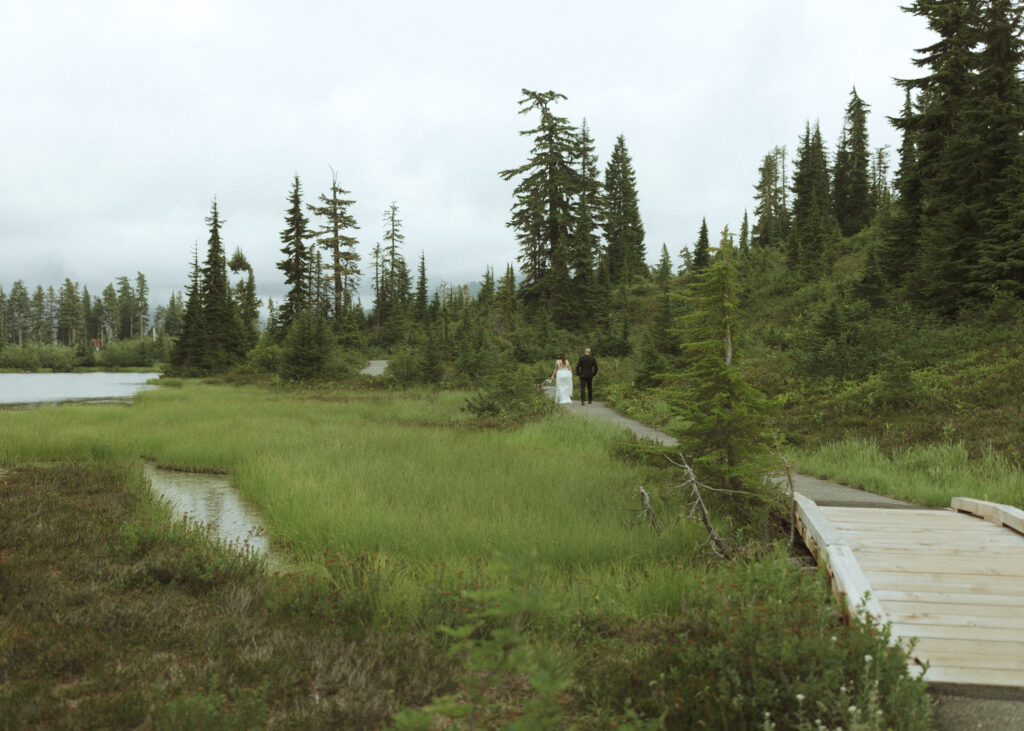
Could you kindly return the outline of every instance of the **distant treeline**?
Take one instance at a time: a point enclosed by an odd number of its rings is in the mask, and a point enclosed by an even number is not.
[[[121,276],[106,286],[98,296],[90,295],[88,287],[66,278],[57,292],[52,285],[45,289],[39,285],[31,292],[22,280],[16,280],[7,293],[0,285],[0,344],[25,345],[29,344],[75,346],[84,343],[94,347],[104,347],[114,342],[147,336],[176,335],[180,328],[183,309],[181,294],[172,294],[168,306],[158,306],[152,317],[148,300],[149,288],[144,274],[138,272],[133,283],[127,276]]]

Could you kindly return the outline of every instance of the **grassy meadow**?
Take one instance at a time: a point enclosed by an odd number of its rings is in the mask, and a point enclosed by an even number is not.
[[[783,727],[841,726],[927,728],[929,711],[923,684],[906,677],[903,653],[888,646],[886,631],[861,620],[842,623],[818,574],[800,569],[783,548],[728,565],[710,561],[702,532],[663,505],[663,534],[636,522],[637,488],[647,480],[672,479],[616,457],[617,428],[557,413],[514,430],[480,429],[461,408],[467,394],[454,392],[271,388],[164,379],[165,388],[140,394],[132,406],[65,406],[0,412],[0,509],[11,518],[0,530],[0,655],[33,659],[23,666],[3,661],[0,714],[22,723],[74,727],[83,706],[93,707],[100,726],[211,727],[281,726],[374,728],[491,727],[663,727],[760,728],[769,720]],[[241,493],[262,508],[270,536],[296,558],[296,571],[270,576],[187,524],[174,524],[145,488],[139,464],[143,458],[171,468],[227,472]],[[88,646],[53,630],[48,617],[65,615],[69,601]],[[87,702],[53,694],[75,677]],[[103,690],[104,667],[124,684]],[[122,604],[110,635],[101,635],[114,607]],[[72,561],[94,562],[53,572],[42,568]],[[67,663],[38,661],[55,653],[75,655]],[[60,541],[36,533],[52,523]],[[170,628],[188,626],[187,639]]]

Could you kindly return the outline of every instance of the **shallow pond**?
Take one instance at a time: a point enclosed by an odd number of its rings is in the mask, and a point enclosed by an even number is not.
[[[0,373],[0,405],[8,406],[75,401],[99,401],[131,399],[136,393],[156,387],[147,383],[148,380],[158,378],[161,373],[155,372],[140,373],[126,372],[97,372],[93,373]]]
[[[257,554],[266,556],[268,568],[282,568],[285,564],[281,551],[274,550],[262,526],[262,519],[257,509],[241,498],[227,476],[210,474],[175,471],[158,468],[147,463],[143,468],[154,490],[171,504],[176,518],[188,516],[190,520],[211,526],[219,538],[240,547],[247,544]]]

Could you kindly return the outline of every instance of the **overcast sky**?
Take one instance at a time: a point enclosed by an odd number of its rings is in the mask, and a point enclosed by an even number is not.
[[[404,225],[406,258],[414,270],[423,251],[432,284],[477,281],[489,265],[500,275],[517,254],[513,231],[506,227],[515,183],[501,181],[497,172],[524,163],[530,144],[517,133],[537,121],[517,114],[521,89],[554,90],[568,96],[554,110],[576,124],[587,118],[603,170],[618,134],[624,134],[635,168],[649,262],[656,262],[664,242],[678,265],[680,249],[694,242],[703,216],[713,232],[738,229],[744,209],[753,210],[753,188],[762,157],[778,144],[793,151],[806,121],[818,120],[827,143],[834,151],[852,86],[870,106],[869,131],[871,147],[900,142],[885,117],[899,113],[903,95],[891,79],[917,75],[909,60],[932,39],[921,20],[900,11],[898,0],[542,1],[408,1],[110,0],[0,0],[0,90],[0,286],[7,292],[15,279],[57,288],[67,276],[95,294],[119,275],[146,274],[154,307],[186,284],[192,245],[205,252],[208,208],[216,196],[228,254],[239,246],[253,265],[261,297],[283,297],[279,238],[293,176],[299,174],[308,203],[329,188],[332,167],[353,199],[363,264],[382,233],[381,213],[395,200]],[[363,305],[371,305],[365,276]]]

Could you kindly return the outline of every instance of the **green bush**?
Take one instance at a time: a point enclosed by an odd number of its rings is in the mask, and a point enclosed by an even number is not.
[[[286,381],[303,381],[321,378],[330,353],[333,347],[332,338],[328,326],[322,318],[301,311],[294,319],[282,345],[278,373]]]
[[[827,728],[929,728],[930,709],[924,681],[908,678],[905,651],[888,645],[889,631],[857,617],[848,626],[821,609],[829,600],[823,581],[809,581],[780,554],[772,561],[735,567],[731,574],[710,582],[699,596],[683,596],[684,610],[679,616],[652,619],[641,628],[631,628],[632,636],[611,637],[594,645],[594,656],[579,663],[578,688],[584,702],[613,699],[623,712],[629,705],[646,717],[664,717],[669,728],[815,728],[818,721]]]
[[[117,368],[140,367],[150,367],[168,361],[171,344],[170,338],[162,337],[155,340],[151,339],[138,339],[109,342],[103,349],[95,353],[95,365]]]
[[[50,369],[56,371],[69,371],[78,365],[78,358],[75,348],[51,344],[27,343],[23,345],[6,345],[0,352],[0,368],[28,371],[35,371],[41,369]]]

